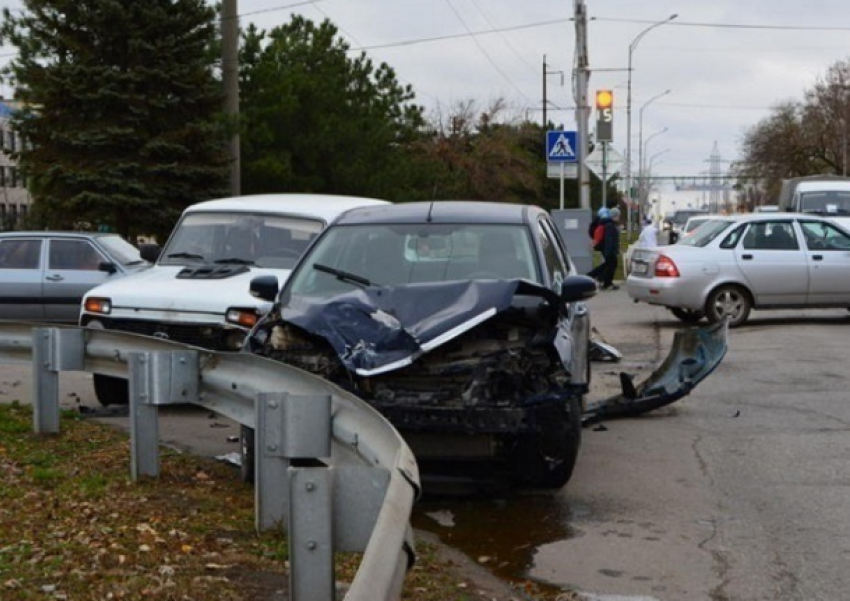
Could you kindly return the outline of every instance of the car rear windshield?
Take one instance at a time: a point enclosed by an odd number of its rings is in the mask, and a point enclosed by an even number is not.
[[[540,283],[531,238],[527,228],[520,225],[466,224],[371,224],[362,225],[336,226],[327,231],[311,250],[287,284],[288,294],[331,295],[348,291],[357,286],[390,285],[476,279],[525,279]]]
[[[159,265],[196,265],[200,263],[227,263],[253,265],[261,267],[291,269],[324,225],[319,220],[263,214],[212,212],[188,213],[180,222],[161,253]]]
[[[692,217],[706,214],[705,211],[698,210],[690,211],[684,210],[675,211],[669,218],[669,221],[677,225],[685,225],[688,220]]]
[[[707,245],[719,235],[731,226],[732,222],[726,220],[710,219],[688,235],[677,242],[677,244],[686,246],[703,247]]]
[[[118,235],[97,236],[97,241],[105,248],[111,257],[122,265],[134,265],[145,262],[141,259],[139,250],[134,246]]]
[[[840,214],[845,215],[850,214],[850,191],[814,191],[801,193],[800,198],[800,211],[827,214]]]

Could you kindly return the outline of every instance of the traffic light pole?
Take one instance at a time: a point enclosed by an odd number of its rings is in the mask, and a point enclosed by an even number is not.
[[[602,148],[602,178],[601,207],[607,207],[607,183],[608,143],[607,141],[601,142]]]

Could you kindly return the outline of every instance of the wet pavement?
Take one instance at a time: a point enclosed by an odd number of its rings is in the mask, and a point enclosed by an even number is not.
[[[540,574],[539,566],[548,546],[583,536],[583,522],[596,519],[599,509],[589,505],[586,498],[571,495],[571,491],[580,480],[586,485],[589,478],[598,477],[596,462],[592,460],[594,437],[615,437],[616,426],[601,424],[583,430],[583,445],[573,480],[559,491],[524,491],[493,499],[463,500],[448,498],[426,498],[414,507],[414,526],[437,535],[441,541],[462,551],[504,580],[520,583],[530,578],[546,583],[546,574]],[[594,363],[590,399],[606,398],[620,392],[619,372],[624,371],[634,376],[638,382],[646,378],[663,359],[678,324],[667,321],[666,311],[644,305],[633,305],[622,290],[601,292],[589,302],[594,335],[617,348],[624,355],[620,363]],[[612,526],[611,540],[624,541],[628,535],[617,536]],[[666,408],[659,412],[669,415],[675,408]],[[655,322],[661,319],[667,327],[661,327]],[[554,590],[569,587],[552,584]]]

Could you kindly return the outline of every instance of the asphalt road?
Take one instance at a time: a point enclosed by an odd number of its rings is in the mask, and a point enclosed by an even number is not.
[[[756,312],[746,326],[730,331],[728,354],[719,369],[686,398],[670,408],[635,419],[607,422],[605,431],[587,430],[575,477],[556,497],[570,523],[567,537],[537,546],[527,573],[531,577],[598,593],[643,596],[665,600],[835,600],[848,598],[850,555],[850,382],[847,366],[850,313],[837,311]],[[623,371],[639,368],[669,346],[671,334],[680,324],[664,309],[632,304],[623,290],[603,293],[590,302],[597,327],[627,355]]]
[[[571,483],[556,494],[529,494],[513,498],[471,502],[429,501],[417,507],[415,521],[505,579],[533,579],[598,594],[662,600],[761,601],[831,601],[848,598],[850,579],[850,399],[847,364],[850,313],[835,311],[755,312],[745,327],[730,331],[729,352],[718,370],[690,395],[675,405],[640,418],[606,422],[603,429],[586,429],[578,465]],[[639,382],[661,361],[679,324],[666,310],[630,303],[624,290],[601,293],[589,302],[595,326],[603,338],[618,347],[626,357],[620,365],[594,364],[594,396],[612,394],[620,370],[634,374]],[[197,454],[213,456],[237,451],[238,426],[226,420],[192,408],[166,408],[159,425],[162,442]],[[69,373],[60,375],[61,404],[68,407],[96,408],[89,374]],[[0,401],[29,400],[30,377],[27,367],[0,366]],[[120,425],[127,422],[123,416],[103,418]]]

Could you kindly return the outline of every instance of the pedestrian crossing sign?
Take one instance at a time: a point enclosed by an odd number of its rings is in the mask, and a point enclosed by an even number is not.
[[[547,131],[547,136],[546,153],[548,162],[556,162],[573,163],[577,162],[577,131],[558,131]]]

